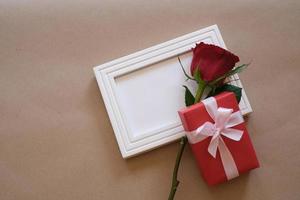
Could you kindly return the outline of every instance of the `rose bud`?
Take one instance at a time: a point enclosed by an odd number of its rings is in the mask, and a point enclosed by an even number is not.
[[[193,75],[197,67],[199,68],[201,75],[202,79],[207,82],[209,82],[225,74],[233,68],[238,61],[239,63],[239,57],[228,51],[220,47],[214,45],[208,44],[201,42],[200,44],[196,44],[196,46],[193,50],[193,57],[190,70],[191,70],[191,74]]]

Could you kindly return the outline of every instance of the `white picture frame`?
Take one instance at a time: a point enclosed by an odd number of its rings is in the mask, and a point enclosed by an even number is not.
[[[226,48],[225,44],[218,29],[217,24],[209,27],[193,32],[177,38],[154,46],[132,54],[95,67],[94,71],[108,114],[123,158],[127,158],[150,150],[174,141],[178,139],[184,135],[184,131],[179,117],[177,111],[184,107],[184,89],[182,85],[186,84],[194,90],[193,86],[189,82],[185,82],[185,78],[177,59],[178,55],[181,59],[183,64],[188,72],[192,56],[191,51],[195,44],[201,42],[211,43]],[[252,110],[244,90],[239,107],[244,115],[252,112]],[[240,87],[243,87],[237,75],[234,75],[232,83]]]

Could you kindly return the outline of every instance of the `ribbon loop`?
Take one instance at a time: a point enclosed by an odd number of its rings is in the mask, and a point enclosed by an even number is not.
[[[208,121],[203,124],[194,131],[187,134],[188,139],[190,144],[194,144],[199,142],[211,136],[211,139],[208,147],[208,151],[215,159],[216,157],[218,149],[220,154],[221,159],[227,179],[229,180],[239,175],[237,167],[231,154],[222,137],[222,136],[226,137],[235,141],[240,141],[243,134],[242,130],[235,129],[231,128],[244,122],[243,118],[240,111],[234,112],[233,114],[233,109],[228,108],[218,107],[216,100],[213,96],[202,101],[207,111],[210,116],[214,121],[214,123],[208,122]]]

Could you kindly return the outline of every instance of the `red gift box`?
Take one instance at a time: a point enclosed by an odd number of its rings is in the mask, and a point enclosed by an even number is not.
[[[209,185],[212,185],[227,181],[228,177],[225,172],[225,170],[220,154],[220,149],[217,150],[215,159],[208,151],[208,148],[213,137],[206,137],[206,138],[196,143],[190,144],[193,153],[196,159],[197,164],[203,177]],[[244,173],[252,169],[260,167],[258,161],[244,122],[243,122],[230,128],[237,129],[243,131],[243,132],[239,141],[236,141],[222,135],[221,138],[224,142],[227,148],[231,154],[237,170],[235,171],[239,174]],[[195,133],[195,130],[207,122],[215,123],[211,116],[208,112],[206,107],[203,102],[201,102],[179,111],[179,114],[185,130],[188,137],[190,139],[188,134]],[[233,113],[239,111],[238,103],[235,96],[233,92],[224,92],[214,97],[218,107],[227,108],[233,109]]]

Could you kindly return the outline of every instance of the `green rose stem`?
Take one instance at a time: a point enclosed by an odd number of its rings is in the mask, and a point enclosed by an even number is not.
[[[185,136],[181,138],[180,143],[180,147],[178,152],[177,155],[175,164],[173,174],[172,184],[171,189],[170,191],[168,200],[173,200],[178,186],[180,182],[177,180],[177,176],[180,163],[185,146],[187,142],[187,140],[186,136]]]
[[[187,137],[185,136],[183,136],[180,141],[180,147],[176,157],[176,160],[173,172],[172,182],[171,189],[169,195],[168,200],[173,200],[179,184],[180,183],[177,178],[179,166],[181,161],[182,155],[187,142]],[[199,102],[201,98],[206,87],[206,83],[204,82],[200,82],[198,85],[197,91],[196,93],[195,100],[194,104]]]

